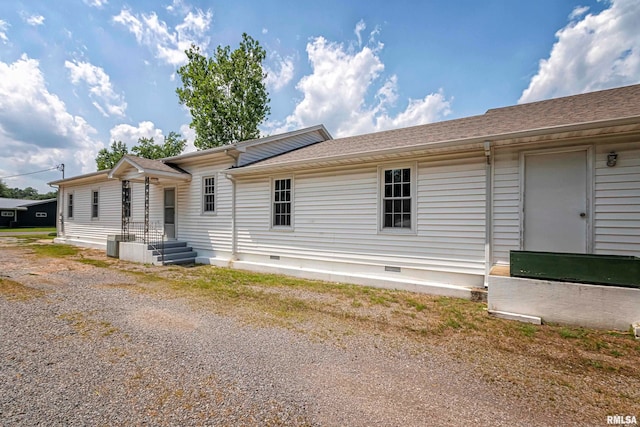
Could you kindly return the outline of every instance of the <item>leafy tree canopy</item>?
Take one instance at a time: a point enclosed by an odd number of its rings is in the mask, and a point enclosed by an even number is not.
[[[138,144],[132,148],[131,152],[137,156],[152,159],[158,159],[176,156],[182,152],[186,146],[186,139],[182,139],[180,134],[175,132],[170,132],[164,139],[163,145],[155,144],[153,138],[142,137],[138,139]],[[114,141],[111,145],[110,149],[105,148],[100,150],[96,158],[97,170],[112,169],[124,155],[128,154],[128,148],[122,141]]]
[[[244,33],[239,48],[232,52],[229,46],[224,47],[218,46],[212,58],[208,58],[201,53],[200,48],[193,45],[185,52],[188,58],[188,63],[178,69],[183,87],[176,89],[180,102],[188,107],[192,116],[191,126],[196,132],[195,145],[199,150],[251,139],[259,137],[259,126],[270,112],[268,93],[264,80],[266,76],[261,65],[266,57],[266,52],[256,40]]]
[[[174,132],[170,132],[169,135],[164,137],[164,143],[161,145],[155,144],[153,138],[139,138],[138,145],[132,148],[132,153],[140,157],[151,159],[157,159],[176,156],[182,152],[186,146],[186,139],[181,139],[181,134]]]
[[[38,190],[31,187],[26,187],[25,189],[15,188],[9,188],[5,183],[0,180],[0,197],[17,199],[34,200],[41,200],[53,198],[57,198],[57,191],[53,191],[43,194],[39,194]]]
[[[117,163],[124,155],[128,154],[128,150],[127,145],[120,141],[113,141],[111,145],[110,150],[106,148],[101,149],[98,153],[96,160],[97,166],[97,170],[101,170],[110,169],[114,167]]]

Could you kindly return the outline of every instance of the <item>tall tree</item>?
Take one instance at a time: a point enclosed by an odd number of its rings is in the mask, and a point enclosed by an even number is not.
[[[120,141],[113,141],[111,145],[110,150],[106,148],[101,149],[96,157],[97,169],[101,170],[113,168],[117,163],[124,155],[128,154],[128,150],[127,145]]]
[[[9,196],[9,189],[5,183],[1,180],[0,181],[0,197],[4,197],[8,198]]]
[[[186,146],[186,139],[182,139],[180,134],[175,132],[171,132],[165,137],[163,145],[155,144],[153,138],[139,138],[138,144],[132,148],[132,153],[138,156],[150,159],[157,159],[176,156],[182,152]]]
[[[178,69],[183,87],[176,89],[180,102],[188,107],[192,116],[191,126],[196,132],[195,145],[199,150],[259,137],[259,126],[270,112],[268,93],[264,80],[266,76],[261,65],[266,57],[266,52],[256,40],[244,33],[239,48],[232,52],[229,46],[224,47],[218,46],[212,58],[207,58],[201,53],[200,48],[193,45],[185,52],[188,58],[188,63]]]

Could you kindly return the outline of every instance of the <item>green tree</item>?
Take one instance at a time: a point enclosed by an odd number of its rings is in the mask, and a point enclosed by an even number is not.
[[[120,141],[113,141],[111,145],[110,150],[106,148],[101,149],[96,157],[97,169],[100,170],[110,169],[114,167],[117,163],[124,155],[128,154],[128,150],[127,145]]]
[[[0,197],[10,198],[9,197],[9,189],[5,183],[1,180],[0,181]]]
[[[161,145],[155,144],[153,138],[147,138],[143,137],[138,139],[138,144],[132,148],[132,153],[140,157],[151,159],[157,159],[176,156],[182,152],[186,146],[186,139],[181,139],[181,134],[174,132],[170,132],[169,135],[164,137],[164,143]]]
[[[200,48],[193,45],[185,52],[188,58],[188,63],[178,69],[183,87],[176,89],[180,102],[188,107],[192,116],[191,128],[196,130],[195,145],[199,150],[259,137],[259,126],[270,112],[268,93],[264,80],[266,76],[261,65],[266,57],[266,52],[256,40],[244,33],[239,48],[232,52],[229,46],[224,47],[218,46],[212,58],[207,58],[201,53]]]

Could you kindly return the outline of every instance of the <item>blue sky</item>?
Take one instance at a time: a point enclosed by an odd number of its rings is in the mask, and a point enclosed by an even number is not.
[[[189,112],[179,105],[175,90],[180,82],[175,70],[186,61],[183,51],[193,42],[210,54],[219,44],[236,48],[244,31],[259,41],[267,52],[266,71],[272,111],[262,130],[265,135],[323,123],[335,137],[352,135],[480,114],[491,108],[638,83],[640,79],[640,1],[630,0],[442,1],[271,1],[129,0],[27,0],[0,3],[0,178],[11,187],[33,186],[43,193],[50,190],[45,183],[60,177],[60,171],[52,171],[16,177],[11,176],[52,168],[64,162],[67,177],[95,171],[95,154],[116,139],[133,146],[139,137],[153,137],[158,141],[172,130],[193,141]]]

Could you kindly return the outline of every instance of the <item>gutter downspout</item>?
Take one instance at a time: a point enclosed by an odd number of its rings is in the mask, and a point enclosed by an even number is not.
[[[231,233],[232,237],[231,246],[231,263],[238,260],[237,253],[237,236],[236,213],[236,178],[229,174],[225,174],[226,178],[230,180],[232,185],[231,215]],[[239,159],[240,153],[234,156],[228,149],[223,152],[234,160],[234,167],[238,166]]]
[[[485,174],[486,181],[485,184],[485,264],[484,287],[488,289],[488,281],[490,273],[492,261],[492,247],[491,243],[492,239],[492,210],[493,200],[492,202],[493,161],[491,141],[484,141],[484,150],[486,159]]]

